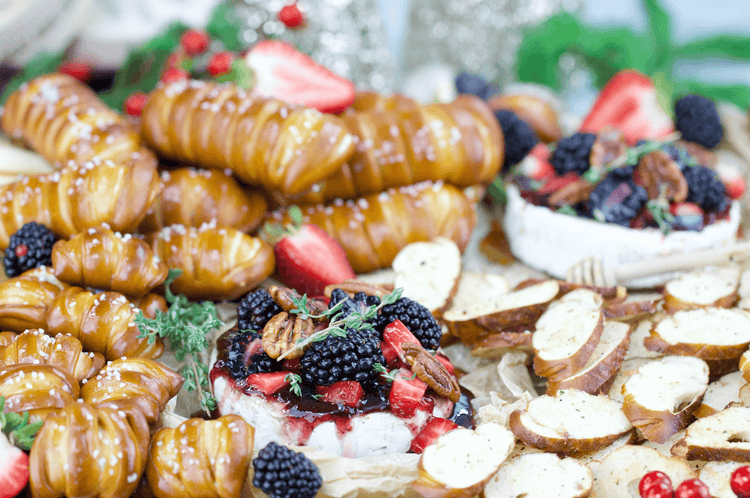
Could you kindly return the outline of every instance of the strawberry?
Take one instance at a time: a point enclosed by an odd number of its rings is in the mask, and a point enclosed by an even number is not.
[[[728,164],[719,162],[716,166],[716,171],[726,190],[728,196],[734,200],[741,198],[746,190],[746,182],[741,172],[737,166],[733,164]]]
[[[248,387],[254,388],[267,395],[271,395],[290,385],[291,383],[287,376],[290,372],[280,371],[281,372],[257,373],[248,375],[246,382]]]
[[[443,434],[459,427],[453,422],[443,418],[435,417],[428,422],[412,441],[410,449],[411,453],[421,454],[426,447],[434,443],[437,438]]]
[[[539,189],[538,194],[541,195],[545,195],[553,193],[570,184],[574,183],[580,179],[578,175],[572,172],[570,172],[560,176],[555,175],[547,178],[543,186]]]
[[[233,53],[224,51],[226,52],[220,52],[212,56],[207,67],[208,72],[213,76],[217,76],[229,73],[232,69],[232,64],[235,58]]]
[[[334,239],[318,226],[310,224],[303,224],[302,213],[295,205],[287,210],[292,222],[283,228],[277,224],[266,224],[263,235],[273,245],[277,271],[283,283],[308,296],[322,296],[326,285],[339,284],[347,279],[355,279],[356,275],[351,266],[343,249]]]
[[[203,53],[208,49],[210,42],[210,37],[205,31],[190,29],[183,33],[180,40],[180,43],[184,51],[188,55],[197,55]]]
[[[385,358],[389,364],[397,358],[399,359],[402,365],[406,365],[404,354],[401,348],[401,344],[408,342],[419,345],[419,341],[403,323],[399,320],[395,320],[385,327],[383,334],[383,339],[381,347]]]
[[[454,374],[455,370],[455,369],[451,362],[449,358],[441,353],[437,353],[435,356],[436,359],[441,362],[448,372],[452,375]]]
[[[555,172],[549,160],[551,156],[548,146],[543,143],[539,143],[531,150],[524,160],[519,163],[516,167],[518,173],[535,180],[545,180],[555,176]]]
[[[613,76],[600,92],[598,97],[579,129],[580,132],[596,133],[606,125],[610,125],[621,130],[624,134],[626,142],[630,145],[635,145],[640,139],[654,139],[667,135],[673,131],[674,127],[671,117],[662,109],[657,99],[657,89],[651,80],[646,76],[634,70],[624,70]]]
[[[400,368],[394,375],[389,396],[389,402],[392,412],[399,417],[406,418],[413,416],[422,399],[428,387],[426,383],[415,377],[411,371],[405,368]]]
[[[271,40],[267,40],[256,44],[246,54],[246,62],[255,75],[255,91],[262,96],[271,96],[295,104],[302,104],[316,109],[322,112],[340,113],[354,102],[355,90],[353,83],[333,73],[287,43]]]
[[[322,400],[326,402],[340,404],[350,407],[356,407],[363,398],[364,391],[360,383],[356,381],[339,381],[329,386],[316,386],[317,393],[322,395]]]
[[[57,70],[61,73],[66,74],[84,83],[89,81],[91,77],[92,69],[90,65],[85,63],[68,61],[62,64]]]
[[[0,498],[9,498],[17,495],[26,485],[29,479],[29,458],[27,454],[19,448],[11,444],[3,432],[0,436]]]
[[[140,116],[147,100],[148,100],[148,95],[142,92],[135,92],[128,96],[124,103],[124,110],[126,114],[133,116]]]

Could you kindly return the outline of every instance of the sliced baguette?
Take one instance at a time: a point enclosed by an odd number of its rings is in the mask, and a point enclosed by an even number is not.
[[[554,396],[544,395],[530,401],[525,409],[513,411],[510,417],[510,427],[514,434],[526,444],[546,451],[565,454],[573,454],[597,451],[607,446],[633,429],[617,403],[604,396],[596,396],[574,389],[560,391]]]
[[[443,237],[439,237],[429,242],[415,242],[407,245],[396,256],[392,264],[395,274],[394,287],[404,289],[402,295],[420,303],[434,314],[440,315],[449,305],[458,288],[459,278],[461,271],[461,253],[456,243],[449,239]]]
[[[672,454],[688,460],[721,461],[726,460],[738,462],[750,462],[750,408],[733,406],[725,409],[716,414],[698,419],[687,428],[685,436],[672,447]]]
[[[708,462],[699,470],[698,477],[709,488],[712,498],[737,498],[731,487],[731,477],[734,471],[744,464],[736,462]]]
[[[644,344],[644,339],[649,336],[654,324],[650,319],[644,319],[638,323],[638,324],[630,334],[630,343],[625,357],[625,361],[632,358],[657,358],[664,355],[663,354],[655,351],[651,351],[646,348]]]
[[[743,406],[750,407],[750,384],[745,384],[740,388],[739,393],[740,403],[742,407]],[[734,406],[736,405],[731,405]]]
[[[549,498],[551,489],[554,489],[554,496],[558,498],[585,498],[590,495],[593,484],[593,473],[584,465],[572,458],[561,458],[556,455],[547,453],[527,453],[505,462],[484,488],[483,498]]]
[[[645,358],[632,358],[624,360],[611,383],[610,388],[607,394],[612,399],[621,404],[624,402],[624,396],[622,393],[622,388],[629,378],[634,375],[639,367],[654,360],[653,359]]]
[[[557,281],[549,280],[521,290],[511,292],[488,301],[478,302],[471,306],[460,310],[453,309],[445,311],[442,317],[450,332],[467,344],[476,344],[493,332],[499,332],[511,327],[526,326],[531,327],[544,312],[560,290]]]
[[[564,296],[553,304],[536,322],[536,330],[532,337],[532,346],[534,350],[534,371],[539,376],[548,377],[550,381],[558,381],[570,376],[584,367],[598,345],[603,329],[602,300],[600,295],[588,290],[576,290]]]
[[[745,267],[740,274],[738,290],[738,294],[741,299],[750,298],[750,267]]]
[[[603,307],[604,319],[626,321],[632,321],[644,318],[652,314],[657,311],[658,300],[642,300],[640,301],[633,301],[618,303],[605,303]]]
[[[533,336],[531,332],[500,332],[494,333],[486,337],[480,342],[472,348],[471,355],[487,359],[499,359],[506,353],[519,351],[532,352],[532,338]]]
[[[740,390],[747,382],[743,379],[742,372],[738,371],[725,375],[719,379],[709,384],[701,404],[695,412],[695,417],[699,418],[716,414],[724,409],[732,403],[741,403]]]
[[[478,301],[490,301],[506,294],[510,291],[510,286],[507,279],[501,275],[465,270],[460,274],[457,291],[446,311],[458,312],[476,305]]]
[[[640,496],[638,487],[641,478],[648,472],[657,470],[665,473],[673,483],[680,483],[697,477],[695,470],[685,461],[679,458],[663,456],[653,449],[642,446],[635,446],[629,445],[618,449],[606,457],[594,469],[594,478],[592,498],[632,498]]]
[[[546,393],[551,395],[559,390],[573,388],[581,390],[591,394],[599,394],[606,382],[616,374],[624,358],[629,342],[630,326],[620,322],[606,322],[604,326],[599,343],[586,364],[583,368],[569,377],[556,381],[549,380]]]
[[[695,357],[668,356],[642,365],[627,381],[622,388],[624,399],[622,409],[630,422],[648,439],[660,443],[666,441],[669,437],[689,424],[706,391],[709,380],[709,366],[703,361]]]
[[[559,281],[560,288],[559,297],[576,290],[583,289],[592,291],[600,295],[604,299],[605,303],[616,303],[623,302],[627,297],[627,288],[622,286],[606,287],[602,287],[577,283],[566,281]],[[542,282],[542,279],[528,279],[518,283],[514,290],[518,290]]]
[[[710,271],[702,270],[689,273],[667,283],[664,289],[664,310],[671,314],[684,310],[712,307],[730,308],[738,299],[739,271],[731,268],[720,268]]]
[[[746,382],[750,383],[750,350],[743,352],[740,358],[739,363],[739,368]]]
[[[502,425],[491,423],[484,423],[473,430],[461,428],[445,433],[423,451],[418,464],[418,479],[412,482],[411,486],[424,498],[469,498],[481,492],[485,484],[489,481],[509,455],[515,446],[515,439],[512,433]]]

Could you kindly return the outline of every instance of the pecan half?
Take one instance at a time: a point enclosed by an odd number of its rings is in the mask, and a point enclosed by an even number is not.
[[[274,316],[264,327],[262,337],[262,345],[264,350],[270,357],[275,359],[293,349],[299,340],[306,338],[314,333],[314,324],[311,318],[302,319],[285,311]],[[304,348],[299,348],[289,353],[285,358],[290,359],[299,358],[304,352]]]
[[[588,199],[596,186],[596,184],[592,183],[587,180],[582,178],[561,188],[550,196],[548,201],[550,205],[554,206],[573,205]]]
[[[330,298],[333,290],[339,288],[352,297],[358,292],[364,292],[365,294],[374,296],[381,297],[391,293],[394,289],[394,284],[373,284],[355,279],[348,279],[339,284],[331,284],[325,287],[324,291],[324,295]]]
[[[679,166],[668,154],[661,150],[657,150],[642,156],[638,164],[638,171],[641,183],[646,190],[650,199],[658,199],[663,188],[665,192],[666,199],[679,203],[686,200],[688,192],[688,186]]]
[[[272,286],[268,289],[269,294],[272,298],[284,311],[289,312],[297,307],[291,298],[297,299],[301,297],[297,291],[293,289],[284,287]],[[327,306],[322,300],[314,298],[308,298],[307,303],[311,313],[316,315],[320,314],[326,310]]]
[[[454,402],[458,402],[460,398],[461,394],[459,386],[456,377],[449,373],[442,363],[420,345],[409,342],[401,344],[401,349],[404,351],[406,360],[417,377],[424,382],[438,394],[447,398]]]
[[[598,132],[590,153],[589,160],[592,168],[597,169],[602,169],[626,152],[627,144],[622,131],[610,126],[606,126]]]

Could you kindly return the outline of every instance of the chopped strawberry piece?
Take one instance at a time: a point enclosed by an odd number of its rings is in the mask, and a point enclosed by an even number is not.
[[[140,116],[145,105],[148,99],[148,95],[142,92],[134,92],[125,100],[124,105],[124,110],[126,114],[133,116]]]
[[[187,55],[197,55],[204,52],[208,49],[210,42],[210,36],[204,31],[191,29],[184,32],[180,41],[182,47]]]
[[[449,358],[441,353],[437,353],[435,356],[436,359],[441,362],[448,372],[453,375],[455,370],[455,369],[451,362]]]
[[[11,444],[5,434],[0,434],[0,498],[13,497],[20,493],[29,481],[29,456],[19,448]]]
[[[518,172],[527,177],[537,180],[544,180],[555,176],[555,172],[549,160],[551,155],[548,146],[543,143],[539,143],[531,150],[524,160],[517,165]]]
[[[246,381],[246,385],[251,388],[255,389],[267,395],[273,394],[281,390],[290,385],[290,381],[285,378],[290,372],[280,371],[282,372],[257,373],[248,375]]]
[[[389,394],[389,402],[392,412],[396,415],[403,418],[409,418],[413,416],[422,399],[428,387],[426,383],[415,377],[411,371],[402,367],[395,374],[395,378],[391,386],[391,390]]]
[[[429,421],[413,440],[411,444],[410,450],[412,453],[421,454],[427,446],[433,444],[438,437],[458,427],[458,425],[451,421],[443,418],[435,417]]]
[[[570,184],[574,183],[580,179],[578,175],[572,172],[570,172],[560,176],[555,176],[549,177],[544,185],[539,189],[538,194],[543,195],[550,194],[555,192]]]
[[[741,198],[743,196],[746,189],[746,182],[740,170],[735,165],[718,163],[716,167],[716,171],[726,190],[728,196],[734,200]]]
[[[214,55],[209,62],[207,69],[212,76],[217,76],[229,73],[232,69],[232,64],[235,58],[234,54],[230,52],[221,52]]]
[[[400,320],[395,320],[385,327],[383,335],[383,342],[387,346],[384,350],[384,357],[387,349],[390,357],[394,352],[400,360],[402,364],[406,365],[404,354],[401,348],[401,344],[409,342],[418,345],[421,343]],[[386,361],[391,362],[386,355]]]
[[[170,68],[163,73],[161,77],[161,81],[165,83],[173,82],[182,80],[189,79],[189,74],[185,71],[180,69],[174,68]]]
[[[356,407],[362,399],[364,395],[364,391],[360,383],[355,381],[340,381],[328,386],[316,386],[317,393],[322,395],[322,400],[331,403],[342,404],[351,407]]]
[[[419,410],[429,413],[433,412],[435,406],[435,402],[433,397],[429,396],[424,396],[420,401],[418,406],[418,410]]]
[[[92,69],[90,65],[85,63],[68,61],[62,64],[58,70],[61,73],[66,74],[84,83],[89,81],[91,77]]]

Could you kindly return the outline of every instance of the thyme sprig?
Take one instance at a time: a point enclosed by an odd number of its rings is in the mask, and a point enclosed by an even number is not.
[[[669,202],[666,198],[667,185],[660,185],[660,193],[657,198],[647,201],[646,206],[647,210],[651,213],[661,232],[666,235],[671,230],[674,217],[671,213],[669,207]]]
[[[302,388],[301,384],[302,384],[301,376],[297,374],[293,373],[289,373],[284,377],[284,381],[289,382],[290,384],[290,391],[299,397],[303,396],[302,395]]]
[[[12,412],[4,413],[5,397],[0,396],[0,425],[3,433],[7,436],[10,443],[24,450],[30,450],[36,436],[43,424],[43,420],[30,423],[29,411],[25,411],[21,414]]]
[[[388,371],[387,368],[380,363],[373,363],[373,369],[377,372],[381,373],[381,377],[390,382],[395,382],[397,374],[399,370],[398,368]],[[412,376],[408,377],[402,375],[401,377],[406,380],[414,380],[416,377],[416,373],[413,373]]]
[[[201,406],[208,413],[216,407],[216,401],[211,392],[208,374],[208,366],[201,361],[201,354],[208,349],[208,340],[206,336],[211,330],[220,328],[223,324],[218,318],[214,302],[191,303],[185,295],[174,295],[170,289],[171,283],[182,274],[181,270],[170,269],[165,284],[165,297],[170,306],[166,313],[157,310],[154,319],[147,319],[140,310],[134,320],[140,331],[139,338],[146,338],[149,344],[153,344],[157,337],[161,337],[168,342],[178,361],[184,363],[179,373],[185,378],[184,386],[189,392],[197,391]]]

